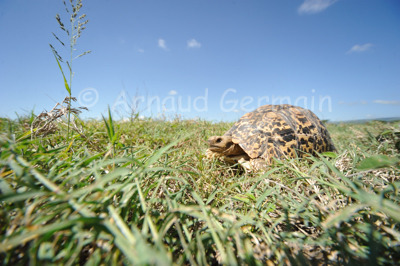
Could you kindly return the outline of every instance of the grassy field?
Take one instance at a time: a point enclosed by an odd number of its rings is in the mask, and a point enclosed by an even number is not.
[[[231,127],[232,123],[212,123],[200,120],[179,120],[169,121],[133,119],[129,122],[115,122],[106,117],[103,122],[73,120],[74,130],[67,142],[67,127],[57,121],[47,132],[36,130],[34,135],[30,134],[33,119],[21,118],[17,120],[1,119],[0,149],[0,261],[7,265],[65,264],[110,265],[137,264],[141,265],[200,264],[286,264],[400,264],[400,217],[399,122],[388,123],[374,122],[363,124],[327,124],[338,151],[336,155],[332,154],[300,160],[277,161],[265,172],[251,173],[243,171],[239,165],[231,166],[217,160],[207,160],[204,156],[209,136],[222,134]]]
[[[7,265],[193,265],[223,264],[230,265],[309,265],[400,264],[400,122],[374,122],[362,124],[328,124],[328,128],[338,151],[301,160],[295,159],[275,162],[264,172],[246,172],[238,165],[227,165],[217,159],[206,159],[207,140],[210,136],[223,134],[231,127],[232,123],[215,123],[199,120],[167,120],[139,119],[136,115],[128,122],[115,122],[109,115],[102,121],[81,121],[75,116],[81,109],[71,108],[73,100],[72,79],[74,74],[71,62],[91,51],[75,54],[77,41],[88,22],[85,14],[81,14],[82,1],[63,1],[67,17],[55,15],[62,35],[54,34],[56,45],[50,45],[69,97],[48,113],[12,120],[0,117],[0,263]]]

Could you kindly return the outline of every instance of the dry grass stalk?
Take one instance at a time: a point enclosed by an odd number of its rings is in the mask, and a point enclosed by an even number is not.
[[[62,103],[58,103],[48,112],[44,111],[35,118],[31,125],[31,134],[32,138],[40,136],[43,137],[55,133],[59,129],[60,125],[64,126],[68,126],[66,121],[68,116],[69,111],[75,115],[79,115],[83,110],[89,110],[85,107],[72,108],[70,105],[70,101],[77,101],[76,97],[66,97]],[[75,119],[72,119],[71,124],[73,129],[82,136],[84,136],[82,127],[78,125]]]

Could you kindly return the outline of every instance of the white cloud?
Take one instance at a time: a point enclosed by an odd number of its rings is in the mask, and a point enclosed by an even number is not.
[[[190,39],[192,40],[188,40],[187,43],[187,47],[190,48],[200,48],[201,46],[201,42],[200,44],[197,40],[193,39]]]
[[[350,54],[348,53],[359,52],[364,52],[370,50],[373,46],[374,45],[370,43],[366,43],[366,44],[359,45],[359,44],[353,46],[347,53]]]
[[[313,14],[321,12],[326,9],[337,1],[338,0],[305,0],[302,5],[298,8],[298,13],[301,14]]]
[[[164,39],[160,38],[159,40],[158,38],[158,46],[164,50],[168,50],[167,46],[166,45],[166,41]]]
[[[168,94],[171,95],[176,95],[178,92],[175,90],[171,90],[171,92],[170,90]]]
[[[400,101],[392,100],[374,100],[374,103],[380,104],[391,105],[400,105]]]
[[[144,53],[145,52],[144,49],[138,49],[137,51],[140,53]]]

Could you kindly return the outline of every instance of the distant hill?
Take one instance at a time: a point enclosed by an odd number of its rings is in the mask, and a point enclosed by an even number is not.
[[[384,118],[366,119],[351,120],[339,121],[329,121],[327,122],[337,124],[342,123],[348,123],[357,124],[361,124],[373,121],[391,122],[393,122],[400,121],[400,117],[390,117],[388,118]]]

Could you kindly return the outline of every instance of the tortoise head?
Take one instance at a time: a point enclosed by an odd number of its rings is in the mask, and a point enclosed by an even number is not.
[[[240,155],[245,153],[241,147],[237,144],[234,143],[231,136],[213,136],[208,139],[209,146],[209,150],[214,151],[212,152],[220,153],[226,156]]]

